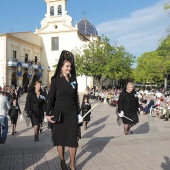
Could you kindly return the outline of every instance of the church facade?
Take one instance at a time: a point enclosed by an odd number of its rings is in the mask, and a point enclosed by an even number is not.
[[[55,69],[54,65],[56,65],[60,56],[62,50],[66,50],[71,51],[76,48],[80,49],[84,44],[87,44],[91,41],[96,41],[98,37],[97,31],[93,25],[87,20],[85,18],[79,22],[74,26],[72,24],[72,17],[68,15],[66,8],[67,0],[43,0],[46,2],[47,10],[45,17],[41,22],[41,27],[36,29],[34,33],[30,32],[21,32],[0,34],[0,45],[3,49],[0,53],[1,58],[0,61],[0,70],[2,74],[0,76],[0,87],[7,84],[16,86],[22,84],[26,87],[29,83],[30,84],[34,75],[38,75],[44,84],[49,85],[50,81]],[[90,77],[81,76],[83,77],[78,77],[79,91],[84,91],[86,86],[93,87],[93,79]]]

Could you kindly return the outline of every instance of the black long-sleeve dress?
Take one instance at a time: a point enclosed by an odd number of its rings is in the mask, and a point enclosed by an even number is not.
[[[44,120],[44,115],[46,103],[45,97],[43,92],[41,90],[40,93],[39,99],[36,95],[36,94],[35,90],[33,90],[29,92],[27,97],[26,102],[25,109],[24,109],[30,117],[31,119],[32,126],[37,125],[41,126],[40,125]]]
[[[9,115],[11,120],[11,124],[17,124],[18,114],[22,112],[21,111],[19,105],[20,104],[16,104],[16,105],[15,107],[12,103],[10,110],[9,111]]]
[[[84,116],[91,108],[91,104],[89,103],[82,102],[81,110],[82,112],[82,116]],[[90,117],[91,113],[90,111],[85,117],[84,119],[83,117],[83,121],[90,121]]]
[[[46,115],[50,115],[51,108],[52,108],[54,103],[54,113],[55,115],[55,111],[59,111],[63,114],[61,123],[59,123],[53,124],[53,138],[54,146],[63,146],[74,147],[78,147],[77,136],[77,130],[78,120],[77,116],[78,112],[77,103],[77,84],[76,80],[72,79],[68,82],[66,79],[61,77],[62,78],[57,78],[53,79],[51,83],[50,94],[47,103],[46,111]]]
[[[126,91],[124,91],[120,94],[118,102],[118,113],[121,113],[119,112],[124,111],[124,115],[129,118],[133,120],[133,122],[123,117],[123,123],[126,124],[135,124],[139,122],[138,114],[138,110],[139,106],[138,98],[135,92],[133,91],[130,93]]]

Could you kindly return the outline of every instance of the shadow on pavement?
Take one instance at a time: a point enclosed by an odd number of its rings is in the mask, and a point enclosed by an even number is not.
[[[54,147],[52,148],[46,152],[43,156],[39,161],[39,163],[36,167],[35,169],[40,170],[50,170],[55,169],[57,170],[61,169],[60,166],[60,161],[57,150],[57,147]],[[65,153],[66,160],[67,159],[66,154],[67,156],[68,152],[67,150]]]
[[[89,125],[89,127],[95,126],[100,124],[106,121],[109,116],[104,116],[106,117],[101,118],[94,122]]]
[[[150,123],[146,122],[145,123],[141,125],[137,128],[134,130],[133,131],[134,134],[142,134],[149,133],[150,127],[149,129],[149,124]]]
[[[165,160],[166,161],[161,164],[161,168],[164,170],[169,170],[170,168],[170,158],[166,156],[164,158]]]
[[[84,138],[89,138],[93,137],[96,133],[102,130],[105,126],[106,125],[102,125],[88,132],[81,137]]]
[[[115,137],[97,137],[99,138],[94,138],[88,141],[85,145],[81,147],[81,152],[77,155],[76,159],[82,161],[75,167],[78,169],[83,169],[83,168],[86,164],[87,162],[91,161],[92,158],[96,156],[96,155],[101,153],[105,147],[110,141],[110,140],[114,138]],[[102,160],[101,161],[102,163]],[[95,170],[95,167],[94,168]]]
[[[92,137],[97,133],[101,131],[105,126],[103,123],[102,125],[88,132],[81,137],[84,138],[92,138],[92,139],[89,140],[88,143],[81,147],[81,152],[78,154],[76,159],[79,160],[84,160],[76,166],[78,170],[79,169],[83,169],[83,168],[87,162],[91,160],[94,156],[102,152],[105,147],[109,142],[110,140],[114,138],[115,137],[103,137],[93,138]],[[90,127],[94,126],[99,125],[102,123],[106,121],[109,116],[106,116],[92,123]]]
[[[91,138],[92,137],[97,133],[102,130],[105,126],[103,123],[106,121],[109,116],[106,116],[94,122],[90,125],[89,124],[88,131],[88,132],[83,135],[82,138]],[[101,123],[102,125],[98,127],[91,130],[89,129],[94,126],[100,125]]]
[[[34,129],[31,127],[27,127],[29,128],[25,129],[17,131],[17,130],[16,128],[17,134],[16,132],[15,136],[21,135],[21,134],[26,132],[30,130],[30,129]]]

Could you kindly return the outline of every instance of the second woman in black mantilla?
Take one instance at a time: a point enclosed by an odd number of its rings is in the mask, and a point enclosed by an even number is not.
[[[34,142],[39,141],[39,132],[40,126],[44,120],[44,115],[46,103],[45,97],[43,91],[41,89],[41,81],[36,81],[34,84],[34,88],[28,92],[27,98],[26,101],[25,109],[24,109],[29,116],[30,116],[32,125],[34,128],[34,133],[35,137]]]

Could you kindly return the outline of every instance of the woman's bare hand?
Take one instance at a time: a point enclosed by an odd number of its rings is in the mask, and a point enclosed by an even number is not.
[[[48,116],[46,115],[45,117],[48,121],[52,123],[57,123],[54,121],[50,119],[53,117],[55,116]]]

